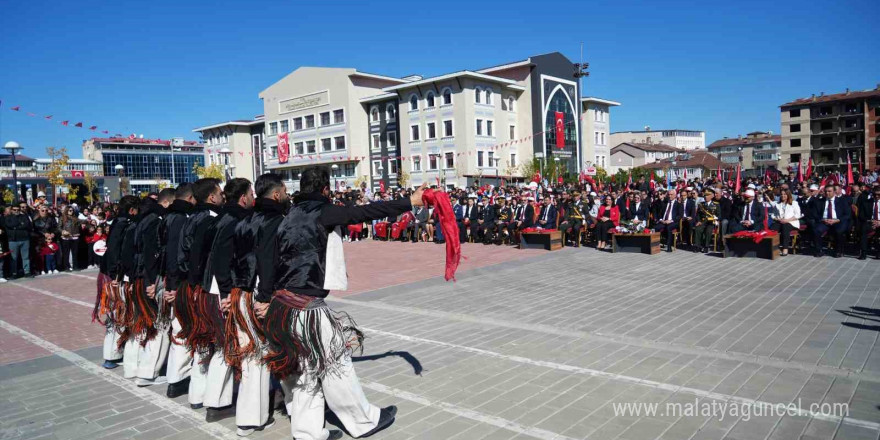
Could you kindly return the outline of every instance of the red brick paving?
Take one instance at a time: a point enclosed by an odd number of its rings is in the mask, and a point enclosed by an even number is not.
[[[340,296],[349,296],[385,287],[443,276],[445,264],[445,246],[431,243],[415,243],[367,241],[345,244],[346,260],[349,279],[349,290],[332,294]],[[0,290],[0,319],[69,350],[76,350],[100,345],[104,334],[103,327],[91,321],[89,308],[44,295],[9,283]],[[472,269],[537,256],[546,252],[541,250],[520,250],[514,247],[464,243],[462,249],[464,258],[458,270],[460,274]],[[96,288],[95,279],[62,274],[21,281],[28,286],[89,303],[94,303]],[[46,356],[49,352],[5,331],[0,331],[0,365]],[[79,272],[80,276],[96,277],[96,272]]]

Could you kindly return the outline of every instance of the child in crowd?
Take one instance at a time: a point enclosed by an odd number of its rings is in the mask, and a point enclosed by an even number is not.
[[[53,241],[54,237],[54,233],[45,233],[44,240],[40,247],[40,254],[43,258],[44,266],[43,274],[58,273],[56,266],[56,254],[60,249],[59,245]]]
[[[95,243],[102,240],[106,242],[105,226],[101,226],[89,225],[89,232],[86,238],[86,241],[88,249],[88,267],[90,268],[99,266],[101,257],[95,253],[94,248]]]

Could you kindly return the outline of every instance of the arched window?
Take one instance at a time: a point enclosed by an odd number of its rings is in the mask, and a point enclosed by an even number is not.
[[[396,117],[396,109],[394,104],[388,104],[386,107],[386,118],[389,120],[394,120]]]
[[[515,101],[513,96],[509,96],[507,99],[508,104],[507,105],[507,110],[510,111],[515,111],[514,104],[515,106]]]
[[[418,110],[418,99],[417,95],[413,94],[410,98],[409,103],[410,111]]]
[[[488,88],[485,92],[485,102],[487,105],[491,105],[492,103],[492,91],[489,89]]]
[[[475,89],[475,103],[481,103],[481,98],[482,90],[478,87],[476,88]]]
[[[370,113],[371,115],[371,122],[379,122],[380,118],[379,110],[377,106],[373,106]]]
[[[433,91],[429,91],[426,95],[426,107],[429,108],[433,108],[435,105],[435,96]]]
[[[451,89],[447,88],[443,90],[442,95],[443,104],[446,105],[452,104],[452,93]]]

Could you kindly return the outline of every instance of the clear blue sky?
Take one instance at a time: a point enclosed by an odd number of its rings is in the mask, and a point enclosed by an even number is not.
[[[151,137],[194,136],[193,127],[229,119],[248,118],[263,112],[257,93],[301,65],[346,67],[393,76],[413,74],[430,75],[494,65],[557,50],[578,61],[580,41],[585,42],[585,59],[591,63],[591,76],[585,80],[585,94],[620,101],[623,105],[611,111],[612,129],[677,128],[706,130],[708,141],[756,130],[779,130],[778,104],[814,93],[873,88],[880,82],[880,63],[875,52],[880,4],[877,0],[803,1],[619,1],[485,2],[465,1],[381,3],[377,2],[141,1],[88,1],[0,0],[0,142],[18,140],[28,155],[44,157],[46,146],[66,146],[73,157],[81,157],[80,143],[93,132],[71,127],[76,121],[125,134],[136,133]],[[71,128],[59,126],[61,119],[70,119]],[[42,115],[55,115],[51,124]],[[21,113],[8,110],[20,104]]]

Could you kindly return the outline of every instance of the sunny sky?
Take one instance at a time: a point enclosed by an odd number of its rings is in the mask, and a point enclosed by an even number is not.
[[[798,97],[876,87],[880,80],[880,62],[874,54],[880,3],[875,0],[804,1],[626,1],[480,2],[466,1],[422,2],[166,1],[143,2],[0,0],[0,142],[15,140],[25,147],[24,154],[43,158],[47,146],[66,146],[73,157],[81,157],[81,140],[91,137],[90,124],[114,133],[195,139],[192,128],[229,119],[249,118],[263,112],[257,93],[300,66],[354,67],[362,71],[394,76],[417,74],[427,76],[521,60],[531,55],[559,51],[578,62],[580,41],[584,42],[584,58],[591,63],[591,76],[585,80],[585,94],[622,102],[611,114],[611,131],[669,128],[706,130],[708,141],[757,130],[779,131],[779,105]],[[82,121],[86,128],[72,127]]]

